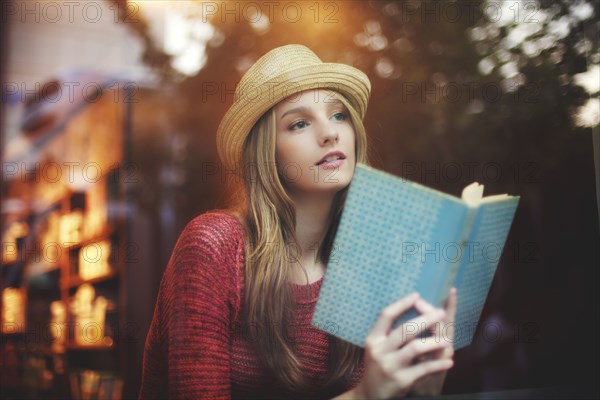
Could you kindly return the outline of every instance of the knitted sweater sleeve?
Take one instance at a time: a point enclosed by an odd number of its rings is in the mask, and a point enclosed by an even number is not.
[[[238,244],[242,239],[235,225],[234,217],[218,213],[209,213],[197,217],[187,225],[177,241],[161,283],[153,319],[146,341],[144,354],[142,384],[139,395],[140,399],[164,398],[175,399],[204,399],[231,398],[230,378],[229,341],[230,324],[237,315],[240,306],[237,269],[239,258]]]

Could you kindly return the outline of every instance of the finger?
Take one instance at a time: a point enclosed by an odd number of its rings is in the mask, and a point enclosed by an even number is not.
[[[432,356],[430,357],[424,357],[428,359],[439,358],[443,355],[444,351],[450,344],[445,341],[441,341],[436,338],[430,337],[425,339],[416,339],[412,341],[393,354],[393,356],[396,360],[395,365],[411,365],[422,357],[427,356]]]
[[[443,359],[441,360],[431,360],[417,363],[407,368],[400,370],[397,374],[397,379],[408,383],[412,385],[415,382],[424,376],[441,372],[446,371],[451,368],[454,364],[453,360],[449,359]]]
[[[445,336],[447,336],[447,340],[454,341],[455,329],[455,319],[457,307],[457,290],[453,287],[450,291],[449,295],[446,301],[445,308],[447,315],[444,321],[445,326],[443,330]]]
[[[423,313],[432,312],[436,310],[441,310],[443,309],[436,309],[434,306],[422,299],[418,299],[415,303],[415,307],[419,312]],[[436,327],[436,331],[433,333],[439,334],[439,332],[440,324],[436,324],[435,329]],[[446,313],[445,319],[447,319],[447,311],[448,310],[444,310]]]
[[[449,358],[449,359],[453,358],[454,354],[454,350],[453,345],[451,345],[446,348],[440,356],[440,358]]]
[[[449,318],[447,319],[454,321],[455,313],[456,315],[457,303],[457,292],[456,288],[453,287],[450,291],[450,292],[446,301],[445,308]]]
[[[445,348],[436,350],[432,352],[428,353],[423,356],[421,356],[422,360],[419,361],[435,359],[453,358],[454,354],[454,349],[452,344],[453,342],[448,340],[447,338],[443,339],[438,339],[444,341],[449,344]]]
[[[383,344],[383,351],[389,352],[393,351],[414,339],[421,333],[430,329],[444,319],[445,315],[445,311],[440,309],[434,309],[434,310],[403,323],[391,332]]]
[[[437,321],[441,318],[446,318],[446,312],[444,309],[431,307],[429,308],[420,315],[412,319],[405,322],[406,323],[421,324],[424,322],[430,321],[434,319]],[[420,300],[419,298],[415,303],[415,308],[417,308],[417,304]]]
[[[453,287],[449,292],[448,296],[445,302],[446,317],[443,322],[446,324],[450,324],[454,322],[456,313],[457,301],[456,288]],[[434,306],[427,302],[423,299],[418,299],[415,303],[415,307],[419,312],[424,313],[435,309]],[[441,332],[442,324],[436,324],[436,331],[433,333],[439,335]]]
[[[423,314],[428,312],[432,312],[436,310],[436,309],[433,305],[421,298],[415,302],[415,308],[420,312]],[[435,329],[433,333],[439,336],[440,332],[440,324],[435,324]]]
[[[419,298],[415,303],[415,308],[421,313],[425,313],[434,310],[435,308],[433,305],[421,298]]]
[[[388,333],[392,325],[394,320],[396,320],[398,316],[409,310],[414,304],[415,300],[419,297],[418,293],[412,293],[391,304],[382,310],[380,316],[366,339],[373,338],[384,338]]]

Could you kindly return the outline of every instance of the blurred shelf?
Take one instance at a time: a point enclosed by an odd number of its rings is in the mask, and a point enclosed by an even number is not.
[[[22,261],[18,260],[14,260],[16,261],[6,262],[7,263],[3,262],[1,264],[2,269],[3,268],[9,268],[18,264]]]
[[[7,223],[24,222],[28,227],[12,233],[14,248],[3,249],[3,262],[0,268],[0,288],[15,287],[24,289],[23,300],[10,300],[23,310],[23,332],[17,332],[22,326],[6,324],[0,332],[0,351],[10,351],[14,360],[9,369],[14,373],[14,398],[30,398],[27,385],[46,385],[43,374],[48,371],[62,378],[79,369],[106,370],[117,376],[124,375],[130,369],[131,359],[126,357],[128,349],[115,343],[119,333],[118,329],[126,316],[134,313],[128,308],[125,277],[129,274],[125,267],[126,253],[125,234],[130,215],[127,209],[127,181],[122,178],[128,164],[131,106],[113,100],[112,96],[102,96],[91,104],[87,103],[50,131],[45,131],[44,141],[37,141],[35,150],[39,155],[35,169],[26,169],[32,179],[13,179],[2,185],[2,193],[19,202],[2,222],[2,232],[6,232]],[[70,398],[70,382],[61,378],[52,380],[50,391],[39,391],[37,398]],[[95,319],[104,321],[97,342],[95,336],[87,338],[81,330],[74,328],[81,314],[84,321]],[[58,166],[61,180],[43,179],[46,166]],[[94,300],[103,297],[104,320],[96,317]],[[87,165],[96,167],[96,179],[87,179]],[[84,279],[78,273],[101,272],[105,274]],[[77,300],[78,290],[85,284],[92,284],[94,291],[83,290]],[[0,367],[8,365],[3,353],[0,357]],[[56,343],[53,334],[60,334],[61,343]],[[123,207],[122,212],[115,212],[114,207]],[[49,328],[50,324],[58,324],[52,332]],[[0,388],[3,397],[8,386]],[[94,292],[91,300],[84,296]],[[29,366],[28,358],[36,362]]]
[[[104,230],[100,233],[90,238],[84,239],[84,240],[72,243],[69,243],[63,246],[66,250],[71,250],[83,247],[90,244],[97,243],[104,240],[110,240],[111,238],[117,231],[111,227]]]
[[[61,269],[60,265],[57,264],[40,271],[34,273],[28,276],[29,281],[30,280],[39,276],[56,271],[60,271]]]
[[[84,345],[70,344],[65,346],[66,351],[70,352],[77,351],[111,351],[116,349],[116,346],[114,344],[108,345]]]
[[[4,343],[5,338],[7,340],[15,340],[24,339],[26,335],[25,336],[25,332],[11,332],[7,333],[3,332],[0,332],[0,338],[1,338],[0,342]]]
[[[77,275],[70,275],[67,281],[67,284],[62,287],[65,288],[72,288],[77,287],[85,283],[92,284],[113,280],[118,277],[118,273],[116,270],[112,270],[109,274],[100,276],[94,278],[88,279],[83,279]]]

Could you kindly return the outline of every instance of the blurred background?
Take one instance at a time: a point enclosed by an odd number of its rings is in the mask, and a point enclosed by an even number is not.
[[[347,63],[365,71],[374,86],[365,122],[374,166],[457,196],[473,180],[485,185],[486,194],[510,193],[522,196],[473,344],[457,353],[443,393],[456,394],[548,387],[574,395],[598,397],[598,310],[600,133],[599,3],[588,1],[313,1],[309,2],[171,1],[22,1],[2,2],[1,224],[2,228],[0,398],[134,398],[139,388],[143,348],[161,277],[179,233],[190,219],[205,211],[226,206],[225,186],[232,173],[222,169],[216,154],[215,133],[221,117],[232,102],[236,83],[253,62],[273,47],[291,43],[305,44],[324,61]]]

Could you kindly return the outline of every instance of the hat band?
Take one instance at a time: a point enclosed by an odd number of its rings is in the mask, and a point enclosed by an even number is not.
[[[272,106],[287,98],[307,90],[329,89],[346,95],[349,86],[360,91],[368,92],[368,89],[360,87],[359,82],[349,74],[336,80],[329,77],[328,81],[322,81],[311,77],[319,76],[324,72],[321,70],[307,71],[301,68],[275,77],[268,81],[257,84],[249,83],[235,92],[234,103],[243,102],[247,104],[253,104],[261,106],[261,111],[264,112],[270,108],[262,109],[267,105]],[[366,105],[360,104],[353,104],[363,117]]]

